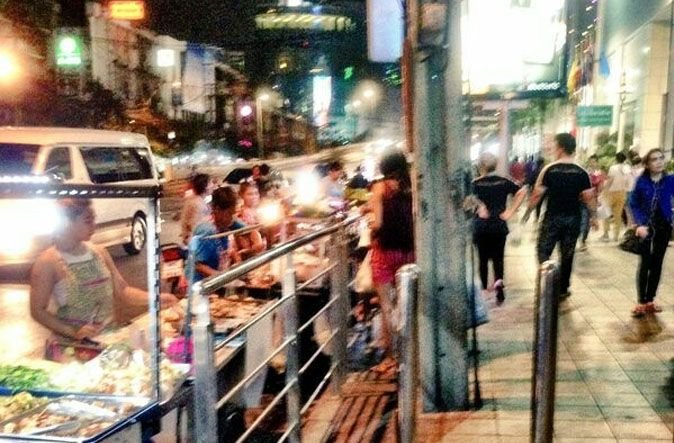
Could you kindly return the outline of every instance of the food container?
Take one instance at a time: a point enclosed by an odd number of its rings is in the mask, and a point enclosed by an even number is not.
[[[70,395],[54,399],[43,405],[39,406],[8,419],[0,423],[0,439],[5,439],[29,441],[95,442],[134,423],[139,417],[150,409],[153,405],[150,399],[143,397],[87,396]]]

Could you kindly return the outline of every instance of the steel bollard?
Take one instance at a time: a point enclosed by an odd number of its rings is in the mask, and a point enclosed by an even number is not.
[[[535,345],[533,355],[533,363],[531,409],[531,423],[530,440],[534,443],[544,443],[551,442],[553,438],[557,348],[558,316],[559,299],[556,291],[557,267],[555,261],[547,261],[541,265],[537,282],[535,316]]]
[[[410,264],[402,267],[396,274],[396,286],[398,294],[398,308],[400,316],[400,370],[398,394],[399,411],[398,420],[401,443],[412,443],[415,439],[416,418],[417,366],[417,333],[416,329],[417,301],[417,285],[419,273],[418,265]]]

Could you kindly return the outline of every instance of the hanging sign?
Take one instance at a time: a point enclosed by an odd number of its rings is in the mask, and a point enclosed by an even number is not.
[[[121,0],[111,0],[108,4],[109,15],[111,19],[118,20],[127,20],[131,21],[138,20],[143,20],[145,17],[145,2],[140,0],[133,0],[129,1]]]
[[[613,119],[613,106],[578,106],[576,114],[577,126],[582,127],[592,127],[611,126]]]

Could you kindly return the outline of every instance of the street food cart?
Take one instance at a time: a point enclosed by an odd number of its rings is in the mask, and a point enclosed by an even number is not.
[[[89,340],[62,344],[63,363],[43,361],[41,353],[45,336],[40,326],[31,322],[28,312],[28,291],[25,285],[1,285],[0,302],[5,324],[10,323],[11,327],[2,329],[3,352],[0,356],[0,439],[28,441],[141,441],[158,432],[159,406],[172,396],[187,375],[188,369],[167,360],[161,353],[158,252],[158,202],[160,191],[159,186],[100,186],[63,184],[34,176],[2,176],[0,180],[0,199],[20,199],[33,202],[38,209],[32,216],[50,213],[42,210],[59,198],[117,199],[147,198],[147,237],[148,312],[142,325],[131,324],[115,333],[136,337],[136,343]],[[43,224],[54,223],[54,220],[42,219]],[[8,213],[4,217],[24,215]]]
[[[64,348],[68,363],[45,362],[39,352],[3,352],[0,358],[0,439],[30,441],[143,441],[160,432],[162,416],[178,408],[178,427],[166,432],[179,435],[184,414],[194,441],[214,442],[228,432],[242,442],[255,433],[260,424],[285,397],[287,420],[282,429],[282,439],[298,440],[301,417],[331,379],[337,387],[343,380],[349,303],[347,234],[358,218],[323,220],[320,226],[301,220],[302,229],[290,240],[193,286],[193,304],[184,299],[178,306],[160,312],[159,297],[159,187],[67,185],[33,177],[0,177],[0,198],[48,201],[60,198],[148,198],[147,238],[148,312],[123,327],[84,343],[78,342]],[[37,324],[31,327],[26,286],[0,286],[0,307],[6,320],[0,330],[5,342],[3,350],[30,347],[40,350],[45,338]],[[233,406],[239,409],[258,404],[266,368],[280,358],[286,383],[248,426],[241,419],[236,429],[230,428]],[[329,369],[312,386],[311,392],[301,393],[300,387],[321,355],[330,355]],[[316,321],[328,325],[311,355],[302,356],[302,337],[313,331]],[[301,297],[313,288],[325,288],[326,298],[307,314],[301,315]],[[243,286],[232,285],[234,281],[245,281]],[[193,308],[194,320],[186,318]],[[12,323],[21,317],[25,323]],[[193,339],[186,332],[193,328]]]

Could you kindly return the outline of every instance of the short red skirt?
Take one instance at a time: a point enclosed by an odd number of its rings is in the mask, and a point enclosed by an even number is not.
[[[399,268],[406,264],[415,263],[415,257],[414,251],[393,250],[381,249],[374,243],[371,252],[371,262],[373,282],[376,284],[384,284],[395,283],[395,274]]]

